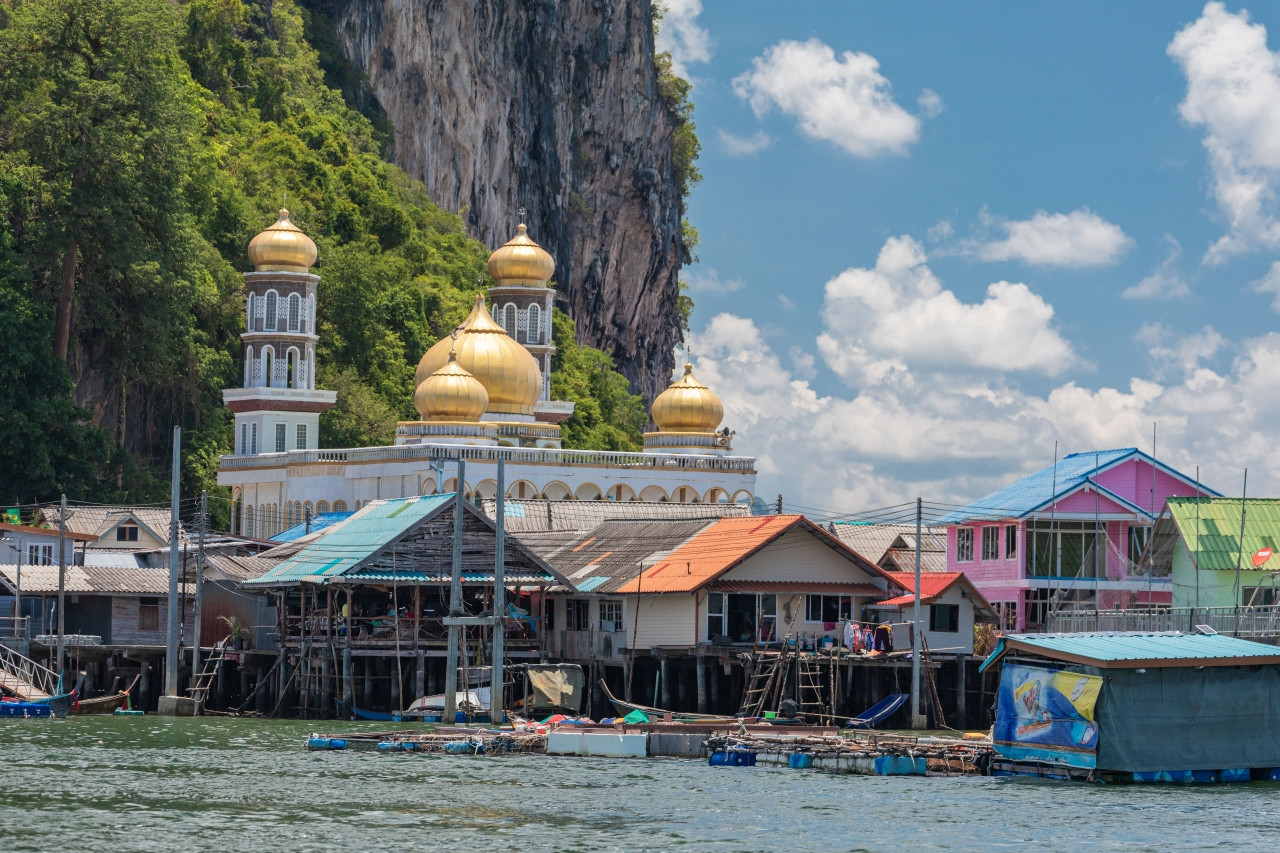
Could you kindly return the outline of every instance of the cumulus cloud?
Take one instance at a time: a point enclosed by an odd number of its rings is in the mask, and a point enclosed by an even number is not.
[[[917,98],[917,104],[920,109],[921,114],[930,119],[935,118],[945,110],[945,106],[941,97],[933,90],[925,88]]]
[[[967,303],[945,288],[927,265],[924,248],[909,235],[889,239],[880,250],[874,269],[850,268],[826,284],[823,316],[827,327],[818,340],[819,350],[833,370],[853,385],[872,384],[905,378],[910,366],[933,368],[975,368],[1000,371],[1032,371],[1055,376],[1078,361],[1070,344],[1052,327],[1054,308],[1023,284],[1001,281],[989,285],[983,302]]]
[[[1116,262],[1134,243],[1119,226],[1107,221],[1087,208],[1082,208],[1067,214],[1038,211],[1028,220],[998,221],[986,216],[986,221],[997,225],[1005,231],[1005,238],[976,245],[976,254],[984,261],[1001,261],[1016,260],[1031,266],[1081,267],[1104,266]]]
[[[1171,299],[1184,298],[1190,295],[1190,288],[1178,270],[1176,265],[1181,252],[1181,247],[1177,240],[1170,235],[1165,235],[1165,240],[1170,248],[1167,256],[1154,271],[1136,284],[1122,291],[1121,296],[1127,299]]]
[[[712,268],[693,267],[686,273],[685,278],[690,290],[695,293],[702,292],[720,294],[736,293],[746,285],[741,279],[733,278],[722,280],[718,271]]]
[[[1276,187],[1280,169],[1280,82],[1280,55],[1268,49],[1266,26],[1251,22],[1247,10],[1232,15],[1221,2],[1208,2],[1199,18],[1178,32],[1166,51],[1181,67],[1187,82],[1187,93],[1179,108],[1183,120],[1204,130],[1203,144],[1208,155],[1213,198],[1227,225],[1227,232],[1207,250],[1204,261],[1211,264],[1221,263],[1231,256],[1257,249],[1280,247],[1280,224],[1276,217]]]
[[[722,145],[731,156],[745,156],[754,154],[771,146],[773,140],[767,133],[760,131],[749,137],[743,137],[718,129],[718,135]]]
[[[825,325],[815,348],[789,338],[785,350],[775,351],[764,331],[748,318],[721,313],[689,337],[698,376],[718,392],[725,404],[725,425],[737,431],[735,451],[758,457],[760,494],[783,493],[787,502],[826,516],[903,503],[919,495],[940,502],[967,502],[1051,462],[1055,440],[1063,453],[1112,447],[1149,446],[1152,424],[1159,423],[1160,458],[1189,473],[1199,464],[1206,483],[1228,492],[1237,487],[1239,467],[1248,464],[1262,494],[1280,487],[1280,445],[1274,441],[1274,425],[1280,418],[1280,333],[1233,342],[1209,326],[1185,335],[1158,323],[1146,324],[1135,337],[1150,355],[1151,369],[1115,384],[1095,388],[1071,375],[1032,391],[1017,385],[1015,364],[1047,374],[1051,363],[1035,356],[994,354],[973,341],[949,342],[950,358],[941,357],[932,343],[916,340],[937,332],[938,325],[912,326],[911,308],[923,315],[989,319],[989,302],[1003,307],[1009,292],[998,289],[979,304],[966,304],[944,289],[928,268],[923,250],[909,237],[887,240],[873,268],[848,270],[828,283],[821,315]],[[1021,349],[1036,349],[1035,333],[1046,335],[1062,359],[1074,358],[1070,345],[1048,325],[1052,308],[1030,294],[1043,307],[1028,331],[991,321],[989,336],[1021,335]],[[853,348],[863,357],[850,388],[821,394],[813,385],[822,367],[842,373]]]
[[[878,60],[866,53],[843,52],[838,58],[833,49],[816,38],[805,42],[783,40],[752,61],[752,68],[733,80],[734,93],[748,102],[759,117],[775,107],[797,120],[803,133],[833,143],[855,157],[868,158],[891,154],[905,154],[908,146],[919,138],[920,119],[904,110],[893,98],[890,82],[880,73]]]
[[[657,51],[669,53],[672,59],[672,69],[679,77],[689,78],[688,64],[693,63],[707,63],[712,57],[712,42],[707,30],[698,25],[697,20],[702,11],[701,0],[661,0],[662,18],[656,40]]]
[[[1257,292],[1273,294],[1274,298],[1271,305],[1273,311],[1280,313],[1280,260],[1272,263],[1267,273],[1260,279],[1252,283],[1250,287]]]

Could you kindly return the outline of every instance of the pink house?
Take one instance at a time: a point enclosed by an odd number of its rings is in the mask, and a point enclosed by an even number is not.
[[[941,520],[947,531],[947,571],[963,571],[1000,614],[1004,626],[1028,631],[1041,628],[1050,609],[1076,607],[1108,609],[1138,604],[1170,604],[1172,596],[1169,577],[1151,577],[1142,561],[1152,525],[1169,496],[1219,495],[1135,448],[1073,453],[1053,465],[991,493]]]

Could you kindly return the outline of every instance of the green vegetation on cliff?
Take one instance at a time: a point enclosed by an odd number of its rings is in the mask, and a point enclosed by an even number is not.
[[[215,489],[217,457],[231,448],[230,414],[221,406],[221,390],[241,382],[246,245],[284,203],[320,248],[319,385],[339,390],[339,405],[322,418],[322,440],[333,446],[387,442],[395,419],[412,416],[413,369],[424,351],[465,316],[484,274],[488,249],[465,235],[460,218],[431,204],[424,187],[379,157],[387,135],[327,85],[301,11],[292,0],[94,0],[0,0],[0,330],[0,357],[8,374],[0,395],[0,501],[50,499],[62,491],[79,500],[162,500],[171,425],[184,427],[184,490]],[[560,352],[551,381],[581,412],[565,425],[566,446],[606,449],[636,447],[645,412],[607,356],[572,343],[572,324],[562,317],[555,326]]]

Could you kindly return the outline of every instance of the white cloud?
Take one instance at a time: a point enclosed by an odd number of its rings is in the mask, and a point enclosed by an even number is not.
[[[919,339],[937,331],[928,324],[922,336],[910,309],[926,317],[982,318],[991,337],[1023,335],[1022,349],[1039,348],[1035,335],[1045,336],[1062,358],[1073,358],[1071,347],[1047,324],[1053,309],[1028,291],[1016,298],[1031,299],[1030,329],[1014,329],[990,311],[1012,307],[1010,291],[989,289],[985,302],[967,305],[942,288],[925,263],[924,253],[910,237],[886,241],[874,268],[849,270],[828,283],[816,359],[805,342],[790,340],[781,356],[751,319],[723,313],[689,337],[697,356],[696,374],[720,394],[726,409],[725,426],[738,431],[734,451],[758,457],[758,492],[771,496],[780,490],[788,501],[819,517],[905,503],[918,495],[938,502],[965,503],[1051,462],[1055,440],[1063,453],[1127,446],[1149,447],[1153,422],[1159,424],[1159,458],[1190,474],[1200,465],[1204,481],[1226,493],[1238,489],[1240,467],[1248,465],[1259,495],[1280,489],[1280,446],[1274,439],[1274,425],[1280,418],[1280,332],[1233,343],[1210,326],[1182,336],[1156,322],[1145,325],[1135,336],[1151,356],[1151,369],[1113,386],[1091,387],[1070,376],[1041,391],[1024,390],[1012,381],[1016,365],[1047,372],[1053,362],[1033,356],[996,356],[971,339],[948,343],[952,356],[943,359],[934,344]],[[810,384],[820,366],[844,373],[849,350],[857,348],[863,356],[855,389],[821,394]]]
[[[1005,239],[986,243],[976,246],[976,254],[984,261],[1001,261],[1016,260],[1035,266],[1080,267],[1110,265],[1134,244],[1120,227],[1105,220],[1087,208],[1081,208],[1068,214],[1038,211],[1029,220],[998,221],[984,215],[985,221],[997,223],[1005,232]]]
[[[1268,49],[1266,27],[1250,22],[1248,11],[1230,14],[1221,3],[1211,2],[1204,7],[1201,17],[1178,32],[1167,47],[1167,54],[1180,64],[1187,81],[1187,95],[1178,107],[1185,122],[1205,128],[1204,146],[1208,154],[1213,197],[1227,224],[1227,233],[1210,247],[1204,259],[1208,263],[1219,263],[1234,255],[1263,247],[1280,247],[1280,224],[1276,218],[1276,184],[1280,171],[1280,94],[1280,55]]]
[[[939,242],[948,240],[954,235],[953,227],[950,221],[944,219],[929,228],[926,232],[926,239],[931,242]]]
[[[917,104],[920,109],[922,115],[930,119],[935,118],[945,110],[945,105],[939,95],[933,90],[925,88],[917,98]]]
[[[1280,260],[1272,263],[1267,273],[1260,279],[1251,283],[1250,287],[1257,292],[1274,294],[1274,298],[1271,306],[1273,311],[1280,313]]]
[[[1190,295],[1190,288],[1175,266],[1181,252],[1181,247],[1177,240],[1170,235],[1165,235],[1165,241],[1171,246],[1168,255],[1152,273],[1121,293],[1122,298],[1131,299],[1169,299],[1184,298]]]
[[[743,137],[735,135],[723,130],[718,130],[718,135],[722,145],[731,156],[745,156],[754,154],[771,146],[773,140],[767,133],[760,131],[749,137]]]
[[[845,51],[838,58],[833,49],[816,38],[805,42],[782,40],[753,61],[752,69],[733,79],[734,93],[749,102],[758,117],[775,107],[798,120],[801,130],[811,137],[830,141],[856,157],[869,158],[890,154],[905,154],[908,146],[919,138],[920,121],[894,101],[889,80],[879,73],[879,62],[869,54]]]
[[[695,293],[702,292],[720,294],[736,293],[746,285],[741,279],[733,278],[722,281],[718,271],[713,268],[692,267],[684,276],[690,290]]]
[[[795,310],[797,306],[794,301],[785,294],[779,292],[778,297],[779,302],[783,308],[789,311]]]
[[[662,19],[656,39],[656,47],[659,52],[669,52],[672,58],[672,70],[681,77],[689,80],[688,63],[707,63],[712,57],[712,43],[708,31],[698,25],[697,20],[702,11],[701,0],[662,0]]]
[[[910,366],[943,369],[977,369],[1001,371],[1032,371],[1055,376],[1078,361],[1073,349],[1052,326],[1053,308],[1024,284],[1001,281],[989,285],[983,302],[965,303],[943,285],[927,266],[924,248],[909,236],[890,238],[880,250],[874,269],[850,268],[826,284],[823,316],[827,327],[818,340],[819,349],[830,367],[854,386],[906,379]]]

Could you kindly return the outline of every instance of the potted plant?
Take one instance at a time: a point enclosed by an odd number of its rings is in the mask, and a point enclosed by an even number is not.
[[[247,627],[243,625],[239,617],[235,615],[228,616],[222,615],[217,618],[228,626],[229,634],[229,638],[233,648],[240,651],[248,642],[250,638],[250,633]]]

